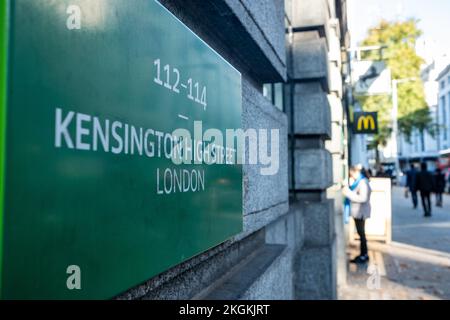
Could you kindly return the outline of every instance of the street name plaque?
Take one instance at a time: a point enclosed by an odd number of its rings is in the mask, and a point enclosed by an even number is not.
[[[192,150],[218,155],[222,149],[206,150],[207,142],[201,143],[194,126],[201,121],[201,132],[211,129],[225,130],[241,128],[241,74],[155,0],[59,0],[1,1],[0,18],[0,122],[1,214],[0,235],[1,297],[9,299],[51,298],[68,299],[111,298],[192,257],[223,242],[242,231],[242,166],[237,164],[195,162],[176,165],[171,158],[177,142],[176,129],[187,129],[192,135]]]

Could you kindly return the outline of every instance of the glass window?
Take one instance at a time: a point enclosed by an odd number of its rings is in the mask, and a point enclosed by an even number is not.
[[[441,102],[442,118],[441,125],[443,126],[443,130],[444,136],[443,135],[444,140],[447,140],[448,133],[447,126],[447,113],[446,100],[445,96],[442,96],[441,98]]]
[[[420,150],[420,134],[416,129],[415,136],[415,152],[419,152]]]
[[[447,137],[450,130],[450,93],[449,91],[448,96],[447,102],[446,113],[445,123],[445,127],[444,129],[446,133],[447,131]],[[444,105],[445,103],[445,98],[444,100]]]
[[[274,84],[264,84],[263,87],[263,95],[275,106],[279,109],[283,111],[283,83],[278,83]]]
[[[272,84],[264,84],[263,87],[263,93],[264,97],[265,97],[271,101],[272,101]]]
[[[441,90],[442,89],[446,88],[445,87],[445,80],[442,80],[440,83]]]
[[[425,136],[424,131],[421,131],[420,133],[421,147],[421,151],[424,152],[425,150]]]
[[[283,110],[283,85],[282,83],[278,83],[276,84],[275,84],[273,89],[274,91],[274,99],[273,104],[278,108],[281,110]]]

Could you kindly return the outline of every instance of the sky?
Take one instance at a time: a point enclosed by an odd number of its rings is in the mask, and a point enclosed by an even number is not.
[[[426,46],[427,50],[422,55],[450,54],[450,0],[349,0],[349,20],[352,43],[352,48],[363,40],[367,34],[367,30],[377,24],[381,19],[392,20],[400,19],[404,20],[412,17],[420,20],[419,25],[423,32],[422,40],[426,40]]]

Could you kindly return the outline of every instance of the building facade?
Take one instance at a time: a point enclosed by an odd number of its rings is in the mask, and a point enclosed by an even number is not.
[[[450,65],[447,65],[440,73],[436,79],[439,88],[437,97],[438,99],[438,104],[437,123],[439,124],[438,129],[438,139],[439,149],[443,152],[449,153],[450,145]]]
[[[432,170],[439,164],[438,159],[447,153],[450,146],[449,131],[450,119],[448,113],[450,108],[449,104],[450,94],[449,82],[450,70],[448,66],[449,60],[448,56],[444,55],[436,58],[423,68],[421,73],[421,77],[424,84],[425,98],[430,114],[432,121],[432,128],[434,132],[414,130],[409,139],[402,135],[399,140],[398,144],[400,161],[403,169],[406,169],[408,163],[412,163],[427,162],[430,170]]]
[[[347,12],[347,0],[209,0],[71,1],[7,1],[0,4],[0,131],[5,132],[0,141],[0,248],[0,298],[15,299],[102,299],[337,299],[339,286],[345,285],[347,269],[342,187],[348,175],[348,94],[345,84],[349,76]],[[258,139],[244,143],[244,154],[258,158],[250,163],[233,162],[241,141],[235,131],[258,132]],[[266,175],[267,158],[275,159],[275,170]],[[232,148],[224,148],[224,137],[231,129]]]
[[[402,135],[398,142],[399,151],[399,155],[401,162],[404,166],[409,162],[429,161],[433,165],[439,155],[440,145],[437,133],[433,135],[428,131],[421,132],[418,130],[414,130],[410,139],[406,139],[406,137]],[[421,73],[421,77],[424,84],[425,98],[429,110],[433,125],[438,130],[439,117],[438,112],[438,99],[439,85],[436,79],[448,61],[445,56],[442,57],[436,58],[422,69]]]
[[[242,74],[242,128],[280,129],[280,170],[274,176],[261,176],[256,165],[244,165],[243,192],[243,209],[244,231],[230,240],[176,266],[117,297],[121,299],[332,299],[337,298],[337,286],[345,283],[345,241],[340,190],[347,172],[346,117],[342,80],[346,69],[346,48],[349,42],[346,18],[346,0],[267,0],[259,1],[237,0],[201,1],[160,0],[163,5],[229,62]]]

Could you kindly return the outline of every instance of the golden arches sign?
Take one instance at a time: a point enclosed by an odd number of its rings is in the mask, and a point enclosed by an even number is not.
[[[370,130],[375,130],[376,126],[375,125],[375,121],[373,117],[371,116],[363,116],[359,118],[357,127],[359,131],[363,130],[367,130],[372,129]]]
[[[354,115],[353,119],[353,123],[354,133],[357,134],[374,134],[378,133],[377,113],[375,112],[355,112]]]

